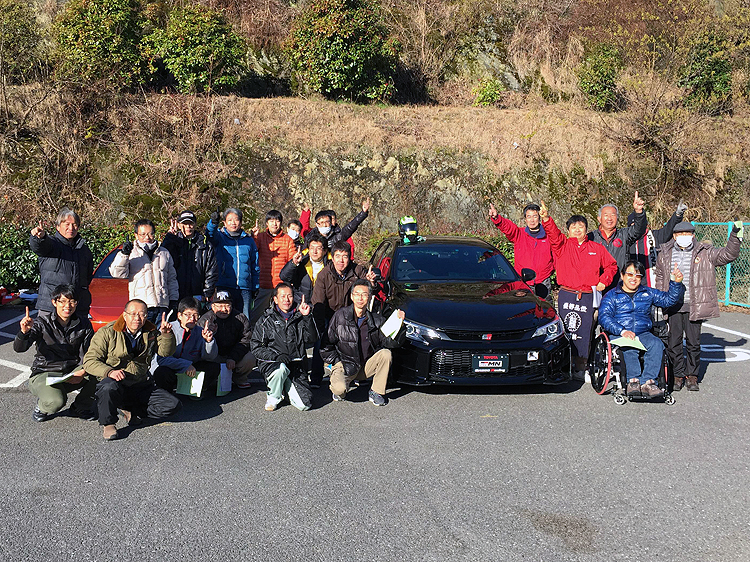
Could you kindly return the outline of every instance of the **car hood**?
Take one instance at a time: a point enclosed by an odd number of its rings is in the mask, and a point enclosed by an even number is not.
[[[535,296],[526,284],[520,281],[503,283],[499,282],[460,282],[448,283],[430,282],[424,283],[392,282],[393,288],[390,302],[393,306],[404,310],[407,319],[432,327],[448,330],[475,331],[489,332],[501,330],[523,330],[532,329],[548,323],[558,315],[550,304]]]

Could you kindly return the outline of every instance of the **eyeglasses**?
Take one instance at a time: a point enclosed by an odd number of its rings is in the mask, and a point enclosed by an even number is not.
[[[69,305],[74,306],[78,305],[78,301],[74,299],[56,299],[55,302],[63,306]]]
[[[134,318],[138,318],[142,320],[146,318],[147,317],[146,313],[142,313],[138,312],[133,313],[125,311],[123,314],[129,317]]]
[[[644,275],[637,273],[627,272],[626,271],[625,276],[631,277],[642,278],[643,276]]]
[[[369,297],[369,292],[352,292],[352,297]]]

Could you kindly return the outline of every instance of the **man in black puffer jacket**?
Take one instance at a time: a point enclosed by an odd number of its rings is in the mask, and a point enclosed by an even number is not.
[[[308,363],[306,349],[316,341],[318,336],[311,312],[311,308],[303,296],[299,306],[295,306],[293,290],[289,284],[281,282],[273,290],[273,306],[267,309],[254,327],[251,342],[251,350],[257,361],[257,368],[267,381],[268,389],[265,411],[274,411],[286,393],[291,404],[300,411],[308,410],[312,405],[312,394],[307,378]]]
[[[207,302],[213,294],[218,277],[218,268],[215,250],[204,234],[197,231],[196,227],[197,217],[192,211],[185,211],[180,214],[179,218],[170,220],[170,230],[165,236],[162,244],[170,253],[174,262],[179,289],[179,299],[200,296]]]
[[[405,342],[404,311],[397,310],[396,315],[402,322],[396,334],[391,337],[384,334],[381,329],[386,321],[379,313],[367,311],[367,305],[370,299],[370,283],[361,278],[351,285],[350,294],[352,304],[338,310],[333,316],[328,328],[326,344],[321,353],[325,361],[333,365],[330,380],[330,387],[335,401],[343,400],[352,381],[373,378],[369,399],[375,406],[383,406],[387,404],[385,394],[392,358],[390,349],[400,347]]]
[[[87,318],[91,302],[91,297],[88,287],[93,274],[93,256],[84,239],[79,236],[80,217],[73,211],[64,206],[58,214],[56,222],[56,232],[51,236],[46,233],[41,223],[31,231],[29,242],[30,249],[39,257],[40,284],[38,292],[37,309],[41,315],[49,315],[55,311],[52,301],[52,294],[55,287],[64,284],[72,284],[78,299],[77,314],[82,318]]]

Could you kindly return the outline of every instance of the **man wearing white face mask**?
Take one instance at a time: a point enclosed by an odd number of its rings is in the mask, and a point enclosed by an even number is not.
[[[698,391],[698,373],[700,361],[700,337],[702,321],[720,316],[716,283],[715,268],[733,262],[739,255],[743,230],[742,223],[738,221],[734,225],[726,246],[722,248],[715,248],[710,243],[697,241],[694,236],[695,228],[690,222],[682,222],[676,225],[673,231],[673,240],[664,244],[657,259],[656,276],[656,289],[666,290],[669,284],[670,274],[676,265],[684,275],[683,283],[686,289],[683,300],[664,311],[668,316],[669,329],[668,350],[674,371],[674,391],[680,390],[684,384],[689,391]],[[683,354],[683,332],[685,336],[687,361]]]
[[[152,221],[144,218],[135,223],[135,231],[136,243],[131,242],[127,237],[120,251],[115,257],[109,269],[110,274],[115,278],[125,278],[129,280],[129,300],[139,299],[147,304],[147,319],[155,325],[162,313],[175,308],[179,299],[179,288],[173,260],[168,250],[159,245],[155,238],[155,227]]]

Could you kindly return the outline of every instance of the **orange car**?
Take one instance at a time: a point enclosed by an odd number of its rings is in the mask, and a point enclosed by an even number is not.
[[[94,271],[93,277],[89,285],[92,301],[89,313],[89,318],[95,332],[101,327],[117,319],[122,313],[129,298],[128,279],[121,279],[113,278],[109,272],[109,267],[121,246],[118,246],[107,254]]]

